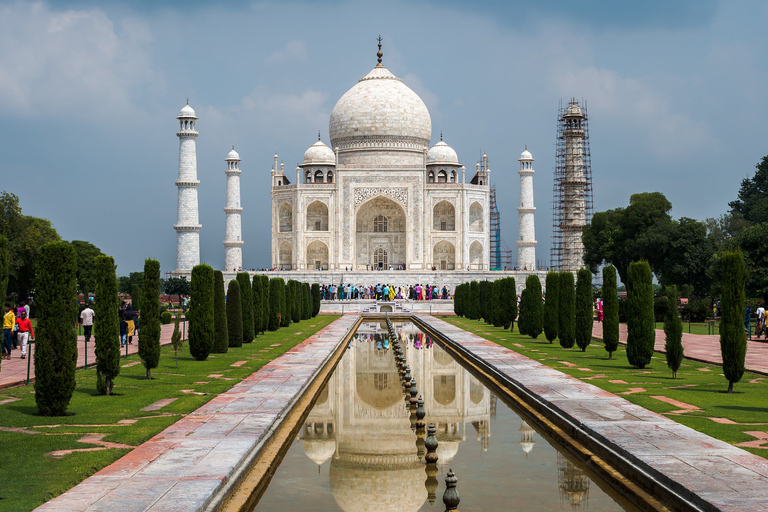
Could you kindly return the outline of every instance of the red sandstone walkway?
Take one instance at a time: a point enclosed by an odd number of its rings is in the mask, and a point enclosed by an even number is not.
[[[34,361],[29,358],[35,349],[35,344],[31,344],[30,348],[32,352],[28,352],[28,359],[21,359],[21,348],[12,351],[12,356],[11,360],[2,360],[2,364],[0,367],[0,389],[24,384],[27,377],[27,372],[29,367],[30,379],[34,380]],[[86,352],[84,349],[85,345],[83,336],[78,336],[78,355],[77,368],[84,368],[86,361]],[[161,325],[161,336],[160,341],[161,345],[165,345],[170,344],[171,336],[174,328],[173,324]],[[94,365],[96,361],[95,354],[95,345],[93,336],[87,346],[87,361],[89,368]],[[128,355],[133,354],[138,352],[138,337],[134,337],[133,344],[128,346]],[[184,321],[180,327],[184,333],[185,331]],[[121,348],[121,353],[125,357],[125,348]]]
[[[685,357],[694,360],[715,364],[722,365],[722,360],[718,335],[698,335],[683,333],[682,339]],[[768,342],[751,340],[747,342],[746,367],[747,371],[768,374]],[[663,329],[656,329],[655,351],[664,353],[665,342]],[[602,324],[596,322],[593,326],[593,338],[602,339]],[[620,324],[620,343],[626,343],[627,337],[627,324]]]

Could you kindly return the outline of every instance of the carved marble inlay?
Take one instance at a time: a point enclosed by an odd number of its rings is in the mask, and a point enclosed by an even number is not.
[[[369,199],[379,195],[382,195],[390,198],[401,204],[407,211],[408,203],[408,192],[407,188],[383,187],[377,188],[355,188],[354,199],[354,208],[357,209],[361,204]]]

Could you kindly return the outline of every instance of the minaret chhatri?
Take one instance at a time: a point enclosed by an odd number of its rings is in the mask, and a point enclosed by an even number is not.
[[[180,128],[177,134],[180,142],[179,157],[179,169],[176,184],[178,191],[177,214],[177,221],[174,227],[177,234],[177,248],[176,271],[189,271],[200,262],[200,255],[199,232],[201,228],[198,213],[198,194],[197,189],[200,183],[197,178],[196,141],[198,133],[195,129],[195,123],[198,118],[188,103],[182,108],[177,118],[180,122]]]
[[[520,164],[520,168],[518,172],[520,176],[520,204],[517,210],[519,213],[519,236],[517,241],[518,249],[518,267],[523,270],[535,270],[536,266],[536,261],[535,248],[537,243],[535,237],[534,216],[536,209],[534,206],[533,179],[534,171],[532,165],[534,160],[531,153],[527,151],[527,145],[519,160]]]
[[[226,174],[227,178],[226,197],[226,205],[224,209],[226,215],[225,234],[225,239],[223,243],[225,247],[225,271],[237,271],[242,269],[242,248],[243,242],[242,238],[241,217],[242,208],[240,202],[240,178],[241,170],[239,164],[241,160],[233,146],[225,160],[227,164]]]

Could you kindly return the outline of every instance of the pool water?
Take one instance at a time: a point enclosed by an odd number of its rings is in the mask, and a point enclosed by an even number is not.
[[[425,423],[437,425],[438,463],[428,468],[423,459],[425,449],[413,426],[415,416],[409,408],[392,348],[387,340],[387,328],[384,322],[363,323],[316,402],[296,440],[292,444],[255,510],[267,512],[285,511],[406,512],[426,511],[441,512],[445,509],[442,499],[449,467],[456,474],[461,511],[552,510],[613,511],[629,509],[629,505],[616,502],[583,469],[553,447],[549,440],[525,421],[411,322],[394,324],[426,411]]]

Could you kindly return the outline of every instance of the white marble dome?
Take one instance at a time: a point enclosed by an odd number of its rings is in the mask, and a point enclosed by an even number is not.
[[[334,152],[325,144],[319,140],[308,148],[304,154],[302,165],[335,165],[336,161]]]
[[[304,439],[302,442],[303,449],[307,457],[317,465],[321,465],[332,457],[335,452],[336,448],[335,440],[331,439]]]
[[[226,160],[235,161],[240,161],[239,153],[235,152],[234,145],[232,149],[228,154]]]
[[[329,130],[331,145],[335,147],[353,142],[364,143],[377,147],[398,145],[404,143],[416,143],[426,149],[431,137],[431,120],[427,107],[419,96],[383,66],[377,66],[340,98],[333,109],[330,117]]]
[[[457,153],[447,144],[441,140],[427,151],[426,162],[427,165],[460,165],[458,159]]]
[[[583,115],[582,111],[579,106],[575,103],[572,103],[568,108],[566,112],[567,117],[568,116],[581,116]]]
[[[526,148],[521,154],[519,160],[533,160],[532,154]]]
[[[187,103],[181,110],[179,115],[178,118],[193,118],[197,119],[196,114],[193,108]]]

